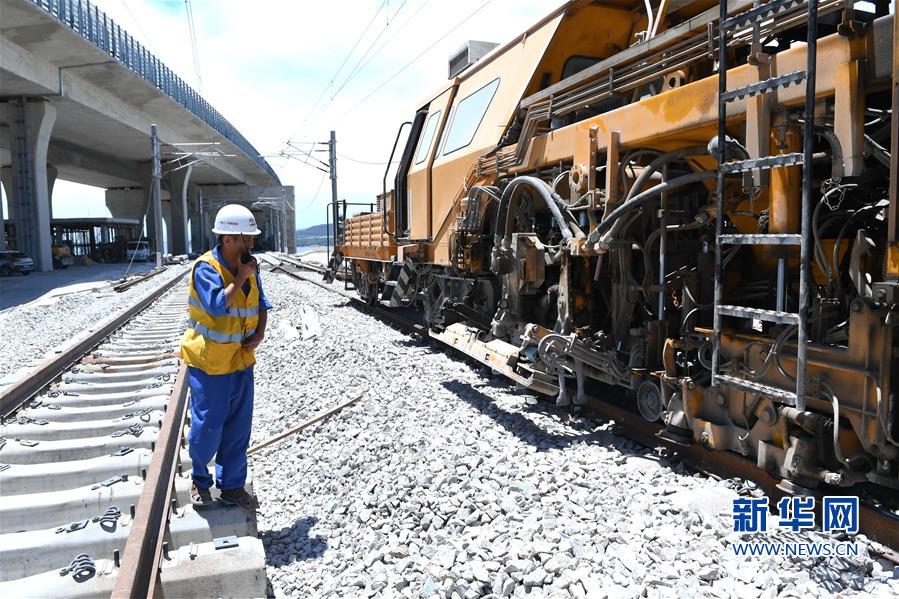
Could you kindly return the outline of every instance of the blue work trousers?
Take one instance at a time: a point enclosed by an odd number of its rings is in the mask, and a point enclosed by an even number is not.
[[[210,488],[213,481],[207,467],[212,457],[216,456],[215,479],[216,485],[223,490],[243,488],[246,482],[247,466],[247,453],[251,431],[254,390],[253,367],[223,375],[211,375],[194,367],[188,367],[191,423],[189,435],[189,452],[192,462],[192,478],[198,487]]]

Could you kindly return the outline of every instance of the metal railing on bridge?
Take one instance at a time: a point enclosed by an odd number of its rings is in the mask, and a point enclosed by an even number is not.
[[[214,108],[197,92],[103,12],[87,0],[30,0],[35,4],[103,51],[113,57],[121,64],[148,82],[230,141],[253,160],[280,185],[280,180],[270,165],[236,128]]]

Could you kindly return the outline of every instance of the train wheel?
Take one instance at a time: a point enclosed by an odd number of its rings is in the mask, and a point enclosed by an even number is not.
[[[359,268],[356,264],[352,264],[352,271],[353,283],[358,295],[362,299],[369,305],[375,304],[378,300],[380,288],[380,279],[378,269],[372,265],[366,270]]]
[[[661,392],[657,383],[651,380],[644,380],[637,389],[636,394],[637,407],[642,417],[649,422],[657,422],[661,417],[663,407],[662,402]]]

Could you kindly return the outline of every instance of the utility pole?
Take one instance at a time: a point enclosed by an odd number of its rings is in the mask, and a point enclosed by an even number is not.
[[[204,206],[204,199],[202,189],[197,192],[198,205],[199,237],[197,244],[197,251],[201,254],[207,250],[208,230],[206,219],[206,212]]]
[[[282,236],[281,225],[280,210],[274,210],[273,213],[275,225],[274,224],[275,232],[275,238],[276,252],[282,252]]]
[[[156,259],[156,267],[161,269],[162,265],[163,236],[162,227],[163,220],[161,210],[161,176],[160,147],[157,135],[157,128],[155,124],[151,124],[151,131],[152,163],[152,175],[151,188],[154,216],[155,241]]]
[[[329,148],[329,159],[332,199],[332,217],[334,236],[334,245],[336,253],[338,234],[338,221],[337,188],[337,174],[336,165],[337,161],[336,144],[336,132],[332,130],[330,133]]]

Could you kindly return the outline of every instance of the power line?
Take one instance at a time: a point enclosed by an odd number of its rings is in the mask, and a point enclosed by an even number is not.
[[[305,165],[326,173],[330,172],[330,165],[313,156],[312,153],[317,145],[310,145],[309,149],[305,150],[294,145],[289,140],[283,149],[275,156],[290,159],[294,159],[299,160],[300,164]],[[286,148],[292,148],[298,151],[295,153],[289,152]],[[314,142],[319,145],[322,142]],[[316,161],[318,165],[314,164]]]
[[[338,151],[338,156],[346,160],[356,163],[367,165],[373,165],[384,166],[388,164],[387,162],[375,162],[359,160],[345,155],[339,152]],[[399,160],[395,160],[390,163],[394,164],[399,162]]]
[[[338,94],[342,91],[355,76],[364,70],[379,53],[412,21],[431,0],[426,0],[418,5],[414,13],[407,19],[376,49],[374,53],[369,56],[369,54],[374,47],[406,4],[408,0],[404,0],[398,9],[394,13],[392,18],[388,16],[388,21],[369,46],[354,66],[349,75],[331,97],[321,112],[325,112],[329,107]]]
[[[300,128],[307,122],[317,106],[336,79],[345,65],[369,30],[377,17],[387,4],[389,0],[383,0],[364,29],[357,38],[355,42],[329,81],[322,90],[311,107],[301,123]]]
[[[341,115],[338,120],[342,119],[402,73],[410,66],[416,62],[443,40],[491,3],[494,0],[487,0],[471,13],[455,25],[448,31],[415,57],[378,86]]]
[[[315,145],[310,146],[308,150],[304,150],[295,146],[291,142],[287,142],[287,147],[291,147],[297,150],[302,154],[305,155],[305,163],[310,165],[309,161],[312,160],[317,162],[326,168],[330,168],[330,165],[315,157],[311,155],[313,151],[317,151],[315,149],[316,145],[325,145],[320,143]]]
[[[322,176],[320,180],[317,188],[315,193],[310,201],[304,206],[300,212],[304,212],[314,203],[318,196],[324,181],[327,177],[328,179],[327,174]]]
[[[359,71],[359,67],[363,60],[365,60],[372,49],[389,27],[392,20],[395,19],[406,4],[408,0],[403,0],[402,4],[399,7],[394,14],[392,18],[388,17],[387,22],[354,66],[349,75],[331,97],[328,103],[323,111],[328,109],[327,108],[335,98],[353,78]]]
[[[419,4],[415,12],[404,22],[396,29],[394,30],[392,35],[385,41],[365,63],[361,65],[360,70],[364,69],[390,43],[422,10],[426,6],[432,1],[430,0],[426,0]]]
[[[126,1],[127,0],[120,0],[128,13],[131,17],[138,29],[144,37],[147,46],[151,53],[156,54],[155,50],[152,46],[149,35],[145,32],[141,25],[139,21],[131,10]]]
[[[202,93],[202,82],[200,65],[198,53],[198,47],[194,21],[192,11],[191,0],[184,0],[191,44],[195,71],[197,80],[198,91]]]

